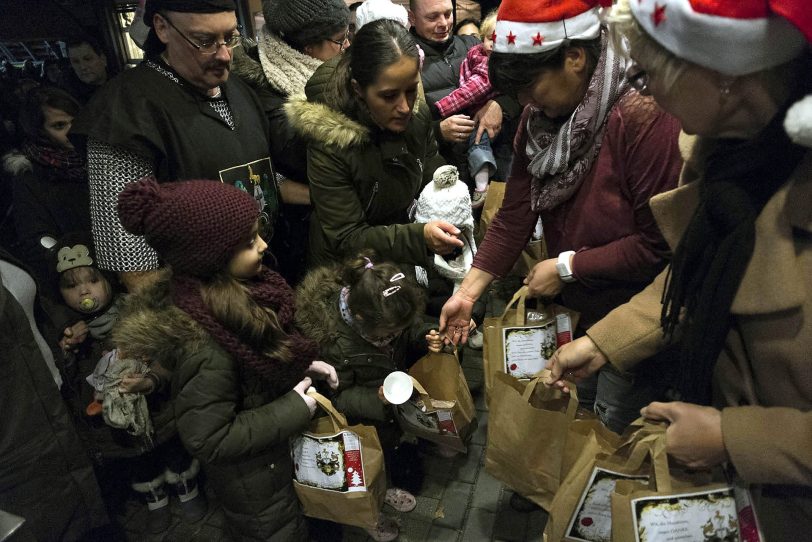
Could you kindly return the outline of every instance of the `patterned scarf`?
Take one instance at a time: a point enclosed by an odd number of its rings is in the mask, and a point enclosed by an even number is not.
[[[400,335],[400,331],[396,332],[384,337],[378,338],[373,338],[366,335],[356,323],[349,307],[348,300],[350,291],[349,287],[342,287],[339,297],[339,308],[343,321],[349,326],[360,336],[367,342],[379,348],[384,349],[390,347],[390,344]]]
[[[531,207],[536,212],[553,209],[573,196],[578,190],[589,171],[600,149],[603,132],[611,110],[618,98],[629,88],[625,76],[623,59],[614,49],[606,31],[601,31],[602,48],[600,59],[590,80],[584,98],[567,121],[559,127],[539,110],[534,110],[528,119],[526,152],[530,160],[528,171],[534,177],[531,189]]]
[[[271,87],[287,96],[291,96],[304,93],[307,82],[323,61],[309,56],[294,49],[277,36],[270,32],[263,26],[259,33],[258,40],[259,57],[263,72],[268,82]]]
[[[274,310],[281,328],[287,333],[288,348],[294,357],[289,362],[267,356],[241,340],[235,332],[225,327],[213,316],[203,300],[200,291],[202,284],[199,279],[189,276],[175,276],[172,280],[172,294],[173,302],[199,324],[243,367],[258,376],[267,383],[280,395],[288,391],[303,378],[306,370],[310,364],[317,357],[318,348],[315,342],[302,336],[294,327],[294,297],[292,289],[279,274],[264,267],[259,275],[247,283],[250,297],[260,306]]]
[[[23,145],[22,151],[28,159],[45,167],[49,170],[49,180],[60,180],[72,182],[87,182],[87,171],[84,157],[72,149],[67,149],[56,147],[47,138],[41,137],[34,142],[28,142]]]

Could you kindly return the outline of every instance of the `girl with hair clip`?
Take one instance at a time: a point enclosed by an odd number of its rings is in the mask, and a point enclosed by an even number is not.
[[[170,268],[156,284],[129,299],[113,341],[132,358],[149,360],[153,370],[160,370],[169,381],[174,425],[185,448],[200,462],[223,507],[233,538],[240,540],[308,540],[307,531],[292,484],[293,472],[288,439],[306,429],[317,403],[306,393],[315,377],[325,379],[334,388],[339,384],[333,366],[314,360],[317,346],[294,329],[293,292],[280,275],[262,266],[262,258],[268,244],[259,236],[259,210],[253,197],[220,181],[186,181],[160,185],[153,179],[145,179],[128,185],[119,196],[118,215],[128,232],[143,236]]]
[[[303,333],[319,342],[322,358],[336,368],[340,382],[333,399],[336,408],[347,415],[349,422],[375,425],[384,451],[387,471],[395,485],[405,481],[404,470],[415,467],[416,457],[402,458],[398,448],[401,432],[395,420],[392,405],[384,398],[382,385],[385,377],[395,370],[405,370],[428,350],[439,352],[442,347],[441,337],[432,327],[437,324],[424,323],[422,316],[424,305],[422,289],[392,263],[374,261],[371,252],[362,254],[340,266],[318,268],[308,274],[297,290],[296,322]],[[417,505],[414,496],[404,489],[389,487],[384,501],[398,512],[409,512]],[[399,530],[393,520],[382,515],[377,528],[368,532],[376,540],[394,540]]]

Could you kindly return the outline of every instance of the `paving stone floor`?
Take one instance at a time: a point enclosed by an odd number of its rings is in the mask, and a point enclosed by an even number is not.
[[[488,415],[483,396],[481,351],[464,348],[462,366],[476,403],[479,425],[472,438],[467,454],[445,459],[426,454],[423,458],[426,475],[422,490],[417,495],[418,506],[411,513],[400,514],[385,506],[384,512],[399,520],[401,527],[400,542],[515,542],[540,539],[547,517],[543,510],[525,513],[515,511],[508,505],[512,492],[488,474],[484,468],[484,453],[487,433]],[[209,492],[210,510],[206,517],[194,524],[188,524],[183,521],[176,504],[172,501],[173,521],[167,532],[160,535],[148,535],[143,532],[146,511],[141,504],[130,500],[119,520],[125,529],[127,541],[166,542],[226,542],[230,540],[223,526],[223,514],[213,495]],[[496,283],[489,294],[487,313],[492,314],[502,313],[506,299],[510,298],[518,283],[514,281]],[[343,542],[364,542],[372,540],[361,528],[344,527]]]

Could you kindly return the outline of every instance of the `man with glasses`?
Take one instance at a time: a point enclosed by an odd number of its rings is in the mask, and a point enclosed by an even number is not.
[[[266,236],[276,214],[277,202],[274,174],[269,156],[268,124],[256,94],[237,77],[229,78],[234,48],[242,44],[233,0],[147,0],[143,21],[151,28],[145,46],[146,58],[143,63],[113,79],[94,98],[74,122],[71,137],[87,148],[93,231],[100,267],[118,272],[128,290],[137,289],[153,277],[160,264],[155,253],[142,238],[125,232],[117,218],[117,196],[126,184],[152,174],[162,183],[188,179],[220,179],[246,191],[258,200]]]

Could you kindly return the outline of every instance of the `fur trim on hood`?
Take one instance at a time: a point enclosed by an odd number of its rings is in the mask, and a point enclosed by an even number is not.
[[[2,156],[3,169],[10,174],[15,176],[33,170],[33,165],[29,158],[17,150],[13,150]]]
[[[351,147],[362,146],[370,141],[370,129],[350,118],[345,114],[330,107],[323,103],[311,102],[302,94],[290,98],[284,107],[289,123],[299,135],[306,139],[318,141],[326,145],[338,147],[341,151]]]
[[[208,334],[184,312],[171,303],[169,273],[165,271],[163,276],[156,283],[140,293],[128,296],[120,312],[120,319],[113,331],[113,343],[129,357],[159,362],[162,367],[171,372],[183,353],[194,353],[210,340]]]
[[[340,336],[337,323],[340,318],[336,305],[338,293],[343,286],[340,280],[338,267],[320,267],[307,274],[296,290],[296,323],[302,334],[316,341],[321,345],[333,342]]]

